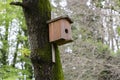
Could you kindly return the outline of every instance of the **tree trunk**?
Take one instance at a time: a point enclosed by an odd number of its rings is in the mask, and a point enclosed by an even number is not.
[[[49,1],[50,0],[23,0],[23,2],[22,3],[18,2],[12,2],[11,5],[17,5],[22,6],[26,21],[26,22],[28,29],[29,39],[31,51],[31,55],[30,56],[34,69],[35,80],[64,80],[63,71],[62,73],[62,68],[60,60],[59,52],[56,44],[54,44],[56,55],[56,64],[52,63],[51,44],[50,42],[49,44],[49,33],[48,26],[46,22],[49,20],[50,20],[51,16],[51,7]]]

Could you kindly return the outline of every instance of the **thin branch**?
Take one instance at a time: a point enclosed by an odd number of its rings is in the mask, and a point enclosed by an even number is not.
[[[14,5],[24,7],[23,3],[21,2],[11,2],[10,5]]]

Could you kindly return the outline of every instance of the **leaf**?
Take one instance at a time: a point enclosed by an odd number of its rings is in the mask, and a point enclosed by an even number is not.
[[[31,51],[30,50],[26,48],[22,48],[21,50],[20,48],[20,52],[21,52],[23,56],[28,57],[30,55]]]
[[[117,30],[119,36],[120,34],[120,27],[117,27]]]

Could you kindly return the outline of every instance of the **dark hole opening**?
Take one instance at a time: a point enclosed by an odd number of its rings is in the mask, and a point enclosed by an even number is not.
[[[68,29],[65,29],[65,33],[68,33]]]

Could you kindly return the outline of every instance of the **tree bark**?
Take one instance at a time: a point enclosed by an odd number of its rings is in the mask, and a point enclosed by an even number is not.
[[[50,42],[49,44],[49,32],[48,28],[49,28],[46,22],[49,20],[50,20],[51,16],[51,7],[49,1],[50,0],[23,0],[21,4],[21,2],[12,2],[11,5],[15,5],[20,6],[23,8],[24,15],[25,17],[28,30],[29,38],[31,53],[30,57],[34,68],[34,72],[35,80],[64,80],[64,78],[61,64],[60,59],[60,57],[58,49],[56,44],[54,44],[56,55],[56,63],[54,64],[52,63],[51,44]]]

